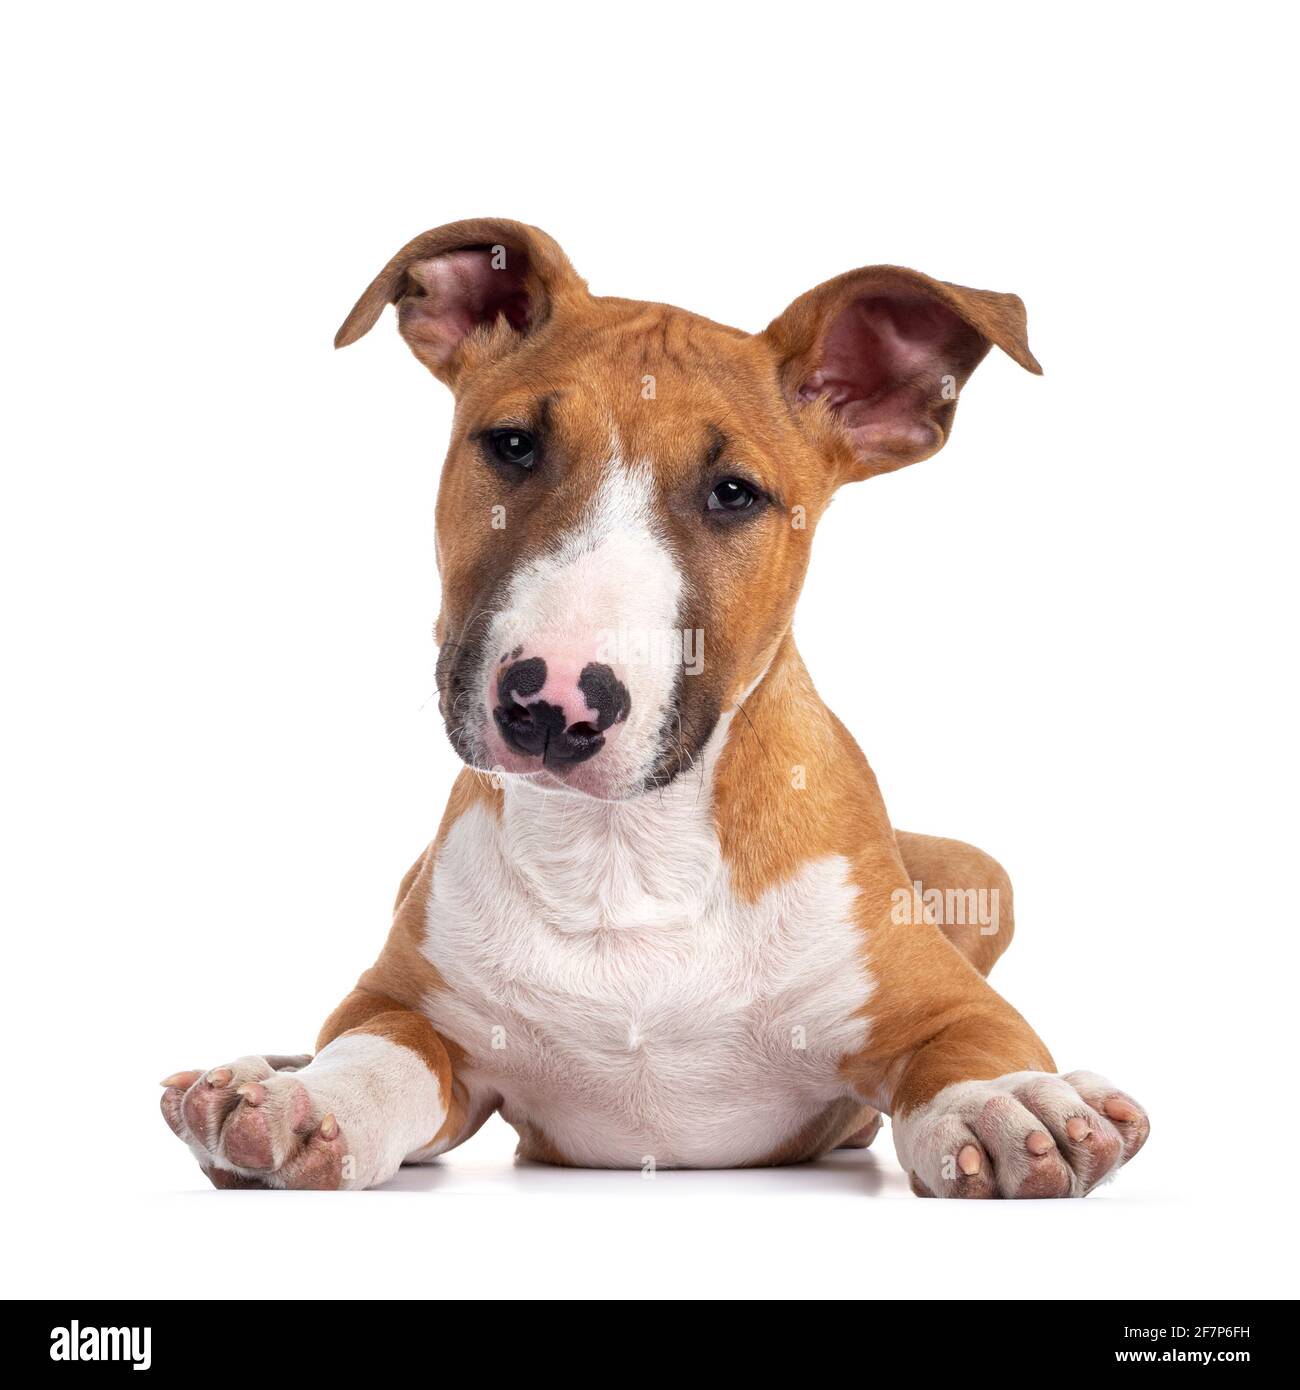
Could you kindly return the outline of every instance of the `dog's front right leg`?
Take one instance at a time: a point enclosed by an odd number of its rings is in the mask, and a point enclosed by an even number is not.
[[[165,1079],[161,1109],[171,1129],[187,1143],[215,1187],[364,1189],[388,1180],[407,1157],[427,1156],[458,1141],[465,1126],[466,1098],[455,1081],[448,1047],[424,1016],[380,995],[357,989],[326,1023],[315,1058],[248,1056],[209,1070],[180,1072]]]

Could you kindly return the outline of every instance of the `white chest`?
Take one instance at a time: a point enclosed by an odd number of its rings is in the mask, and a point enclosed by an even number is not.
[[[448,986],[426,1001],[434,1023],[470,1056],[466,1080],[476,1101],[498,1096],[505,1119],[537,1129],[572,1162],[594,1166],[729,1166],[763,1160],[846,1092],[838,1064],[866,1038],[863,1010],[870,989],[845,861],[834,857],[812,863],[752,904],[733,896],[708,817],[680,793],[669,824],[662,805],[633,809],[534,794],[511,805],[501,820],[476,807],[453,826],[444,843],[432,885],[425,952]]]

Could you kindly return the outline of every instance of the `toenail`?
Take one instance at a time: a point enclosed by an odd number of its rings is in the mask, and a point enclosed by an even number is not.
[[[1026,1139],[1026,1146],[1030,1152],[1038,1156],[1045,1154],[1053,1148],[1053,1142],[1049,1135],[1041,1131],[1032,1131]]]
[[[322,1138],[328,1140],[332,1140],[336,1135],[338,1131],[338,1126],[335,1118],[332,1113],[327,1113],[320,1123],[319,1132]]]
[[[1087,1138],[1091,1132],[1090,1128],[1086,1121],[1078,1116],[1069,1120],[1066,1127],[1068,1136],[1073,1142],[1079,1142]]]
[[[249,1082],[238,1088],[236,1093],[242,1097],[249,1105],[256,1106],[263,1105],[268,1095],[263,1086],[255,1082]]]
[[[220,1067],[210,1072],[208,1076],[209,1084],[215,1087],[225,1087],[233,1078],[233,1073],[229,1068]]]
[[[957,1163],[962,1173],[968,1176],[972,1176],[980,1172],[982,1160],[981,1152],[974,1144],[968,1144],[961,1149],[957,1158]]]
[[[1130,1122],[1137,1119],[1139,1112],[1131,1103],[1119,1097],[1112,1097],[1104,1102],[1104,1111],[1110,1118],[1122,1122]]]
[[[194,1082],[200,1073],[180,1071],[172,1074],[164,1078],[160,1083],[161,1087],[168,1088],[175,1087],[186,1088]]]

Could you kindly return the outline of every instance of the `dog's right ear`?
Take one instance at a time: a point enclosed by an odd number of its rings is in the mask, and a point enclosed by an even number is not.
[[[414,353],[435,375],[453,388],[466,369],[506,353],[543,325],[569,299],[587,296],[586,287],[557,243],[539,229],[510,220],[490,218],[461,221],[422,233],[401,249],[367,287],[336,334],[335,348],[352,344],[374,326],[387,303],[397,303],[399,330]]]

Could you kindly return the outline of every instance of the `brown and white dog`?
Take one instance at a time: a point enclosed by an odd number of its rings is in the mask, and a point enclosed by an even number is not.
[[[962,385],[993,344],[1034,373],[1021,300],[882,265],[849,272],[805,294],[757,336],[662,305],[593,296],[549,236],[512,220],[484,219],[448,225],[415,238],[382,269],[340,328],[338,347],[363,337],[391,301],[411,351],[456,394],[455,423],[437,505],[439,708],[464,763],[436,839],[402,881],[387,945],[324,1025],[314,1058],[250,1057],[166,1079],[162,1111],[217,1187],[367,1188],[463,1142],[495,1111],[518,1129],[522,1157],[566,1165],[723,1167],[791,1163],[871,1140],[885,1112],[916,1193],[952,1197],[1083,1196],[1142,1147],[1149,1123],[1135,1100],[1091,1072],[1057,1074],[1047,1048],[983,978],[1011,938],[1010,887],[999,865],[971,845],[893,830],[866,759],[817,694],[792,641],[791,622],[817,522],[838,486],[929,457],[944,444]],[[935,908],[989,897],[999,905],[994,933],[978,915]]]

